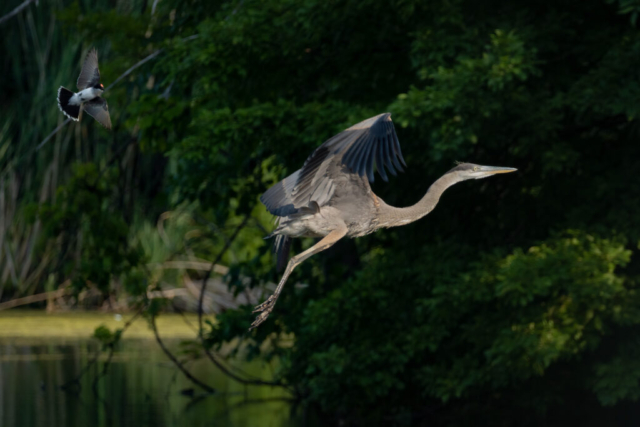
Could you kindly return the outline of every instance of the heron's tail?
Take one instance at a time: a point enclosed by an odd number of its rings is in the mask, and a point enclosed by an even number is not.
[[[77,121],[80,113],[80,105],[73,105],[69,103],[74,94],[73,92],[61,86],[58,91],[57,99],[59,108],[65,115],[73,120]]]
[[[268,239],[275,236],[275,239],[273,247],[273,251],[276,255],[277,259],[277,271],[281,271],[285,267],[288,262],[292,238],[286,235],[280,234],[278,233],[282,231],[283,225],[279,223],[283,218],[276,216],[274,221],[277,227],[273,232],[263,239]]]
[[[284,235],[277,235],[274,244],[274,251],[277,255],[277,271],[281,271],[285,267],[288,262],[292,238]]]

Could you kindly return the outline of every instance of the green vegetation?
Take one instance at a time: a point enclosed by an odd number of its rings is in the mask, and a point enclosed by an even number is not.
[[[637,1],[619,0],[498,2],[494,1],[215,1],[126,2],[113,9],[105,2],[46,3],[29,9],[2,27],[2,92],[9,101],[0,105],[0,204],[5,220],[1,224],[0,283],[3,300],[45,291],[46,277],[61,284],[69,279],[77,292],[92,286],[106,294],[124,294],[156,313],[161,303],[146,304],[146,290],[167,282],[181,286],[176,272],[153,274],[146,265],[151,261],[216,259],[239,223],[250,217],[219,262],[231,268],[225,279],[236,292],[278,280],[268,242],[261,240],[272,225],[257,196],[299,166],[320,142],[357,121],[381,112],[391,111],[409,168],[388,184],[376,182],[373,190],[391,205],[410,205],[456,160],[519,168],[518,174],[459,185],[447,192],[434,212],[415,224],[343,243],[299,266],[268,322],[249,334],[251,305],[223,312],[215,325],[207,322],[204,337],[209,349],[242,336],[248,357],[281,358],[280,378],[295,387],[304,403],[334,424],[449,425],[601,425],[603,420],[627,414],[629,402],[640,397],[640,297],[638,293],[640,229],[640,151],[639,147],[640,43]],[[107,93],[114,129],[110,134],[90,120],[67,126],[37,153],[32,150],[63,119],[54,106],[56,85],[73,86],[82,55],[91,45],[98,48],[105,85],[151,53],[163,50]],[[294,347],[260,346],[282,332],[296,336]],[[167,234],[156,226],[163,211],[175,213]],[[311,244],[305,240],[293,243],[295,252]],[[310,286],[295,288],[295,280]]]
[[[41,311],[27,310],[12,310],[3,313],[0,317],[0,338],[5,342],[23,340],[28,343],[37,342],[38,338],[46,337],[46,340],[68,341],[91,337],[96,329],[101,326],[114,330],[121,327],[132,316],[126,315],[121,318],[116,316],[112,313],[84,312],[76,312],[58,313],[51,315]],[[158,328],[165,339],[188,339],[193,337],[195,331],[177,314],[166,314],[158,318]],[[125,337],[132,339],[142,339],[153,340],[154,336],[144,322],[139,321],[134,323],[127,329]],[[197,317],[192,314],[186,314],[187,319],[192,325],[197,323]]]

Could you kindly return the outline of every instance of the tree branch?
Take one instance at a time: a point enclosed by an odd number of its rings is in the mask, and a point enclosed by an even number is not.
[[[0,18],[0,25],[11,18],[19,13],[24,9],[31,3],[38,0],[25,0],[24,2],[12,10],[12,11]]]
[[[35,151],[39,151],[41,147],[45,144],[59,131],[67,124],[73,119],[68,118],[61,124],[44,139],[35,149]]]
[[[215,267],[220,261],[233,242],[237,237],[239,233],[246,225],[251,216],[247,214],[241,223],[237,226],[232,235],[226,242],[223,248],[212,263],[202,280],[202,284],[199,297],[198,308],[199,337],[202,343],[206,355],[216,367],[220,369],[223,373],[236,381],[246,385],[275,386],[288,388],[286,384],[261,380],[257,379],[253,380],[240,377],[232,372],[219,361],[215,357],[213,353],[204,345],[202,314],[203,316],[203,302],[208,280]]]
[[[102,370],[94,379],[92,386],[92,390],[95,396],[99,396],[98,390],[97,388],[99,380],[107,374],[115,349],[115,343],[111,343],[109,346],[109,353],[107,359],[104,364]]]
[[[154,58],[161,53],[164,49],[159,49],[149,55],[131,67],[122,74],[113,82],[105,88],[106,92],[121,80],[127,76],[137,68]]]
[[[106,375],[109,365],[113,356],[115,344],[119,341],[122,335],[139,316],[142,312],[144,308],[140,308],[123,326],[120,333],[117,338],[112,341],[109,345],[110,349],[110,353],[101,373],[95,378],[92,387],[94,392],[97,396],[97,383],[102,377]],[[92,360],[85,366],[75,378],[64,383],[59,387],[64,391],[68,391],[72,385],[76,385],[81,389],[80,380],[93,365],[97,363],[99,357],[103,350],[99,349]]]
[[[13,299],[2,303],[0,303],[0,311],[12,308],[19,306],[47,300],[50,298],[58,298],[64,296],[71,290],[67,287],[68,281],[62,285],[63,287],[54,291],[46,292],[25,297]]]
[[[247,385],[268,386],[281,387],[289,389],[288,385],[278,382],[273,382],[261,380],[251,380],[242,378],[233,373],[229,370],[217,360],[216,360],[214,356],[208,349],[203,346],[205,353],[212,362],[217,367],[226,375],[238,382]]]
[[[178,368],[189,380],[200,387],[206,391],[210,393],[214,393],[215,389],[195,378],[183,365],[166,347],[161,339],[159,334],[157,328],[155,320],[155,315],[151,315],[151,321],[150,321],[156,340],[160,346],[163,351],[167,356]]]
[[[214,268],[220,261],[223,256],[229,248],[241,230],[245,226],[249,219],[251,215],[247,214],[242,221],[236,228],[230,239],[225,243],[225,245],[211,265],[207,272],[203,278],[202,283],[198,304],[198,314],[199,336],[202,340],[203,334],[203,326],[202,322],[203,308],[203,304],[204,296],[207,285],[208,280],[213,272]]]

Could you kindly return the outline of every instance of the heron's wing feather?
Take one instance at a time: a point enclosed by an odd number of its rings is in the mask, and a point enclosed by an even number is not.
[[[337,174],[352,173],[368,177],[369,181],[374,182],[374,164],[383,179],[387,180],[386,168],[391,174],[396,175],[396,169],[402,171],[400,163],[405,164],[389,112],[362,121],[326,141],[309,156],[300,170],[276,184],[261,196],[261,200],[272,214],[279,216],[287,216],[297,213],[299,209],[309,207],[315,201],[320,208],[329,202],[335,191]]]
[[[93,48],[87,55],[84,62],[79,76],[77,82],[77,86],[79,90],[81,90],[97,85],[100,81],[100,74],[98,66],[98,58],[97,51]]]
[[[293,200],[291,196],[293,189],[300,173],[300,169],[286,178],[277,183],[267,190],[260,198],[261,202],[266,206],[270,213],[277,216],[287,216],[296,212],[297,210],[293,203]]]
[[[374,164],[383,179],[387,181],[386,167],[391,174],[396,175],[396,169],[402,171],[400,164],[404,162],[393,124],[389,113],[385,113],[366,120],[349,128],[328,140],[315,150],[305,163],[301,170],[291,196],[294,207],[308,206],[311,201],[316,201],[320,207],[328,203],[334,193],[336,185],[334,173],[345,173],[343,166],[347,167],[346,173],[355,173],[361,176],[367,176],[370,182],[374,182]]]
[[[293,189],[291,196],[293,200],[294,206],[299,207],[308,206],[313,200],[320,206],[326,204],[333,194],[334,186],[332,183],[332,178],[328,172],[332,159],[332,149],[325,143],[316,149],[310,157],[306,160]]]
[[[105,99],[100,97],[97,97],[83,104],[84,111],[95,119],[107,129],[111,129],[111,122],[107,103]]]
[[[336,154],[342,154],[342,163],[355,173],[361,176],[367,176],[370,182],[374,182],[374,164],[384,181],[388,181],[385,166],[393,176],[397,173],[394,169],[403,170],[400,163],[406,167],[390,113],[385,113],[366,120],[349,128],[345,132],[350,132],[351,136],[339,145]]]

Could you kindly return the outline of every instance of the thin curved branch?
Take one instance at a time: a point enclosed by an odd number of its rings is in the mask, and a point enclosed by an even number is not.
[[[41,147],[45,144],[59,131],[67,124],[73,119],[68,118],[61,124],[44,139],[41,143],[36,146],[35,151],[39,151]]]
[[[94,379],[92,386],[92,391],[95,396],[99,396],[98,388],[98,384],[101,378],[105,376],[108,372],[109,367],[111,363],[115,350],[115,343],[111,343],[109,346],[109,353],[107,359],[104,364],[102,370]]]
[[[60,288],[54,291],[46,292],[15,299],[0,303],[0,311],[10,309],[19,306],[29,304],[36,302],[45,301],[51,298],[58,298],[63,296],[70,292],[70,288],[68,286],[68,281],[64,282]]]
[[[164,49],[159,49],[149,55],[137,63],[127,70],[122,74],[113,82],[104,89],[107,91],[120,81],[127,76],[137,68],[154,58],[161,53]]]
[[[156,339],[161,348],[166,355],[190,381],[197,385],[206,391],[210,393],[214,393],[215,389],[195,378],[171,352],[167,348],[164,344],[158,332],[155,320],[155,316],[153,314],[151,317],[150,323]]]
[[[208,281],[214,268],[220,261],[233,242],[237,237],[239,233],[246,225],[251,217],[247,213],[241,223],[237,226],[232,235],[226,242],[223,248],[212,263],[209,269],[203,278],[198,304],[198,314],[199,338],[201,339],[205,353],[212,363],[226,375],[236,381],[246,385],[273,386],[288,388],[288,386],[282,383],[267,381],[256,379],[246,379],[239,376],[232,372],[219,361],[215,357],[204,345],[203,328],[203,320],[202,322],[204,296]]]
[[[95,354],[95,355],[81,370],[77,376],[59,386],[61,390],[67,392],[72,390],[72,386],[75,386],[73,390],[77,391],[81,390],[80,380],[89,370],[93,365],[97,363],[99,357],[103,350],[98,349]]]
[[[141,308],[123,325],[120,336],[117,339],[110,343],[110,353],[101,373],[94,380],[92,387],[97,396],[97,382],[106,374],[114,352],[114,347],[115,345],[122,335],[141,314],[143,309]],[[95,355],[92,359],[79,373],[75,378],[64,383],[59,387],[64,391],[68,391],[74,385],[81,389],[80,380],[89,370],[93,365],[97,363],[99,357],[102,352],[99,348]]]
[[[37,0],[26,0],[21,4],[12,10],[12,11],[0,18],[0,25],[11,18],[19,13],[24,9],[31,3],[35,1],[37,2]]]
[[[101,372],[95,377],[92,385],[92,389],[95,396],[99,395],[97,387],[100,379],[106,376],[112,360],[115,350],[115,346],[121,338],[122,334],[130,327],[137,318],[141,315],[143,308],[140,308],[123,326],[120,332],[109,344],[109,354],[107,360],[104,364]]]
[[[205,353],[212,362],[217,367],[226,375],[238,382],[247,385],[266,386],[283,387],[281,388],[291,389],[288,385],[278,382],[273,382],[261,380],[251,380],[242,378],[238,376],[225,367],[222,363],[216,360],[214,356],[208,349],[204,348]]]
[[[241,230],[242,230],[250,218],[250,215],[247,214],[242,221],[236,228],[230,239],[225,244],[223,248],[212,263],[209,269],[202,280],[202,284],[198,302],[198,314],[199,336],[202,340],[203,326],[202,318],[203,312],[203,301],[208,279],[209,279],[214,268],[220,261]]]

